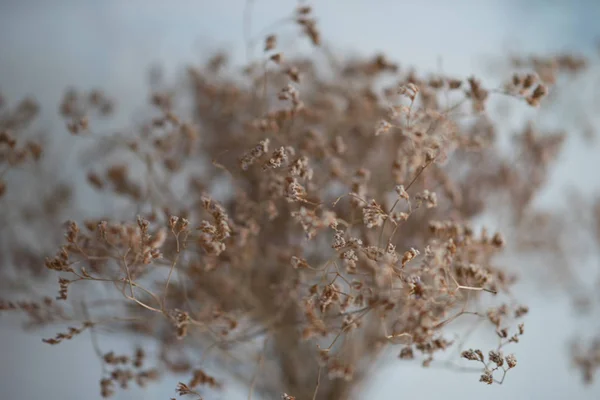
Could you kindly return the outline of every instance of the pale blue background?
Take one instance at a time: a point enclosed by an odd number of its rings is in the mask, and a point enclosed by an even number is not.
[[[173,0],[169,1],[147,0],[12,1],[2,0],[0,4],[0,90],[10,99],[32,94],[40,100],[44,111],[42,120],[46,128],[63,131],[63,125],[55,116],[57,103],[65,86],[101,87],[119,99],[119,106],[128,110],[142,107],[147,95],[144,68],[157,62],[172,76],[183,63],[200,61],[203,55],[222,46],[233,51],[239,61],[243,55],[242,32],[243,0]],[[484,74],[485,56],[500,56],[506,50],[539,52],[570,49],[591,50],[600,36],[600,1],[436,0],[428,1],[374,0],[313,1],[324,37],[350,53],[369,54],[382,50],[405,65],[410,64],[435,70],[440,56],[445,71],[465,75],[475,72]],[[522,343],[514,348],[519,360],[518,369],[509,375],[504,386],[487,387],[477,382],[477,376],[446,371],[425,370],[397,361],[372,379],[361,398],[368,399],[566,399],[600,399],[600,384],[584,389],[577,373],[568,369],[566,339],[579,330],[598,329],[598,323],[576,320],[565,298],[558,293],[540,293],[537,287],[524,287],[522,296],[532,309]],[[9,325],[10,319],[0,316],[0,369],[0,398],[73,400],[98,398],[99,363],[94,358],[89,339],[86,335],[57,347],[42,345],[39,334],[24,334]],[[575,184],[590,193],[599,186],[594,177],[599,164],[598,156],[578,144],[569,147],[551,193],[560,193],[564,184]],[[296,2],[289,0],[256,0],[253,15],[255,31],[289,12]],[[133,391],[117,395],[117,399],[166,399],[174,395],[175,380],[170,380],[147,391]],[[103,347],[130,348],[115,338],[102,338]],[[224,399],[246,398],[247,392],[233,389],[223,394]],[[472,344],[493,342],[494,338],[474,336]],[[127,112],[117,114],[117,120],[127,121]],[[67,170],[56,171],[69,177]]]

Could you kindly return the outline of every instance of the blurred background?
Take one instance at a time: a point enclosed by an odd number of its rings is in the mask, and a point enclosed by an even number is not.
[[[114,124],[127,126],[135,111],[145,106],[148,96],[148,67],[159,66],[167,77],[174,77],[188,65],[203,61],[216,50],[225,49],[232,54],[234,63],[242,64],[245,59],[243,23],[246,0],[144,0],[22,0],[18,1],[0,0],[0,90],[10,100],[34,95],[43,108],[38,126],[55,135],[54,147],[62,147],[68,136],[56,110],[66,87],[101,88],[118,101]],[[339,54],[368,55],[383,52],[402,66],[415,66],[426,71],[442,70],[448,74],[490,76],[495,62],[508,53],[595,52],[600,38],[600,1],[518,0],[431,0],[427,1],[381,0],[316,1],[312,2],[324,40],[335,43]],[[417,396],[421,399],[453,398],[522,399],[600,399],[600,384],[582,385],[580,374],[569,367],[568,340],[575,335],[600,332],[600,315],[581,317],[574,313],[570,297],[559,288],[542,288],[536,283],[543,269],[536,269],[519,286],[520,298],[531,310],[526,322],[526,334],[516,350],[519,360],[518,371],[510,375],[503,385],[479,385],[474,375],[448,370],[423,370],[419,364],[396,360],[385,364],[364,389],[363,399],[391,399]],[[97,399],[100,368],[89,341],[82,337],[52,348],[40,342],[43,332],[24,333],[5,316],[0,318],[0,352],[3,358],[0,388],[0,398],[39,399]],[[541,201],[552,206],[566,189],[590,195],[599,193],[600,181],[596,178],[600,165],[599,149],[576,139],[569,142]],[[297,3],[293,0],[253,0],[251,9],[252,35],[267,33],[262,30],[291,12]],[[152,385],[146,390],[117,391],[116,399],[165,399],[175,396],[176,379],[166,379],[159,385]],[[67,181],[77,161],[67,157],[49,173]],[[128,351],[131,343],[124,338],[107,336],[100,338],[104,345]],[[221,395],[223,399],[247,398],[245,388],[230,386]],[[495,337],[471,337],[472,346],[494,341]],[[587,260],[591,268],[597,268],[598,259]],[[557,113],[556,118],[571,118]]]

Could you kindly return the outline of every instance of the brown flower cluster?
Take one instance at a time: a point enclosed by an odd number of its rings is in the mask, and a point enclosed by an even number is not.
[[[14,107],[9,108],[0,94],[0,198],[4,195],[7,189],[7,184],[5,180],[5,175],[12,169],[17,168],[26,162],[31,161],[37,161],[41,158],[43,149],[40,143],[36,141],[24,138],[24,133],[29,129],[39,112],[39,105],[33,100],[29,98],[24,99]]]
[[[105,398],[134,381],[141,385],[167,372],[192,375],[190,382],[177,385],[177,394],[201,397],[200,389],[220,389],[222,382],[204,372],[208,358],[256,391],[289,399],[343,399],[351,397],[377,357],[396,345],[401,360],[417,360],[426,367],[438,361],[440,354],[460,345],[446,333],[449,324],[481,320],[500,341],[486,356],[481,350],[459,350],[464,358],[477,364],[484,384],[502,383],[507,372],[518,364],[514,355],[504,355],[504,348],[519,342],[524,325],[511,332],[512,322],[528,313],[526,306],[514,306],[511,288],[517,278],[499,262],[498,256],[514,238],[476,224],[476,219],[488,212],[499,212],[494,199],[509,199],[502,205],[514,222],[520,220],[547,178],[550,163],[555,159],[565,138],[562,133],[540,132],[531,124],[515,137],[512,154],[501,152],[494,119],[486,111],[494,96],[508,95],[522,99],[532,106],[543,104],[551,83],[541,72],[545,62],[520,62],[518,68],[530,68],[529,73],[516,73],[503,90],[490,89],[478,78],[420,74],[401,67],[381,55],[365,60],[339,61],[326,49],[309,6],[298,7],[292,20],[331,62],[324,67],[309,59],[296,59],[279,52],[276,34],[265,38],[262,58],[240,71],[227,68],[227,58],[220,54],[203,66],[189,68],[184,84],[151,95],[153,117],[132,134],[98,135],[88,117],[93,111],[109,115],[114,103],[98,90],[84,95],[70,89],[60,108],[69,131],[93,141],[98,161],[85,172],[92,192],[110,198],[117,209],[101,218],[77,215],[68,225],[56,256],[46,258],[45,266],[59,283],[57,303],[65,304],[66,310],[53,309],[63,322],[79,320],[71,290],[80,286],[109,288],[112,298],[86,301],[86,323],[46,341],[52,344],[107,325],[155,341],[161,349],[157,367],[142,371],[143,350],[131,358],[97,351],[112,370],[100,383]],[[1,310],[22,310],[37,317],[42,306],[2,302]],[[574,60],[560,59],[551,65],[554,74],[581,68]],[[0,148],[12,152],[18,148],[2,122]],[[31,107],[25,108],[12,117],[16,126]],[[179,96],[192,102],[184,110],[177,107]],[[54,322],[39,316],[39,324]]]

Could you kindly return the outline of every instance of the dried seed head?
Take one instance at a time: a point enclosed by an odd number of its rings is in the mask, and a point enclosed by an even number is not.
[[[409,200],[409,196],[405,189],[403,185],[397,185],[395,188],[395,190],[399,197],[406,200]]]
[[[506,362],[509,369],[515,368],[517,364],[517,360],[513,353],[511,354],[506,356]]]
[[[268,152],[270,142],[268,138],[261,140],[257,146],[249,152],[244,155],[240,161],[241,169],[246,170],[260,158]]]
[[[539,104],[541,100],[541,99],[547,95],[548,91],[547,87],[542,84],[539,84],[535,89],[531,95],[526,99],[529,105],[534,106],[540,105]]]
[[[383,135],[388,133],[392,127],[392,126],[388,121],[384,120],[379,120],[375,128],[375,136],[378,136]]]
[[[492,372],[486,369],[482,375],[481,374],[480,379],[479,381],[487,384],[490,385],[493,383],[493,377]]]
[[[277,53],[270,56],[270,60],[277,64],[281,64],[283,60],[283,54],[281,53]]]
[[[501,351],[493,351],[493,350],[489,352],[489,359],[490,361],[495,363],[498,367],[502,367],[504,360],[503,355]]]
[[[373,199],[373,200],[364,207],[363,208],[363,221],[366,227],[370,229],[371,228],[381,226],[387,218],[387,214],[383,210],[379,204]]]
[[[270,35],[266,37],[265,42],[264,50],[265,52],[268,51],[275,49],[275,48],[277,44],[277,39],[275,35]]]
[[[403,267],[410,261],[420,254],[421,253],[417,250],[413,248],[411,248],[411,249],[405,252],[402,259],[402,265]]]
[[[401,85],[398,89],[398,94],[408,97],[411,101],[414,101],[417,95],[420,91],[418,87],[414,84],[413,83],[409,83],[405,85]]]

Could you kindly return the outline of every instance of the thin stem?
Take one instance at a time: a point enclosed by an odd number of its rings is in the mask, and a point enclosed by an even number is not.
[[[313,395],[312,400],[316,400],[318,391],[320,384],[321,374],[322,368],[323,367],[319,366],[316,385]]]

